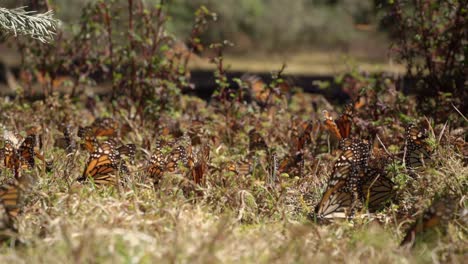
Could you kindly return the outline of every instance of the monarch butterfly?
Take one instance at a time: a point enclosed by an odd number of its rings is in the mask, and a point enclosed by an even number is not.
[[[299,136],[296,141],[296,152],[300,152],[304,150],[305,145],[311,141],[311,134],[317,126],[314,126],[314,123],[311,121],[309,121],[302,132]]]
[[[70,153],[74,150],[76,149],[76,143],[74,138],[73,137],[72,129],[71,125],[67,124],[66,125],[64,124],[62,128],[63,138],[62,140],[64,141],[64,147],[68,153]]]
[[[347,182],[346,180],[339,180],[336,184],[329,186],[323,195],[321,200],[315,209],[315,216],[320,220],[328,220],[337,218],[341,219],[350,218],[353,214],[353,205],[356,201],[355,196],[346,186]]]
[[[130,158],[131,158],[132,161],[134,157],[136,152],[136,145],[134,144],[128,144],[118,147],[117,149],[120,155],[124,155]]]
[[[34,148],[36,144],[36,139],[35,135],[29,135],[24,140],[18,148],[17,148],[12,140],[17,141],[21,139],[17,137],[11,139],[6,139],[5,142],[3,150],[2,148],[3,163],[5,167],[11,169],[15,172],[15,176],[18,177],[18,172],[19,168],[27,168],[32,169],[35,164],[34,156],[35,158],[35,152]]]
[[[228,163],[226,167],[228,171],[230,171],[236,173],[237,175],[244,176],[251,174],[253,169],[253,166],[250,160],[246,159],[248,160],[242,160],[235,162],[233,161]]]
[[[293,155],[291,154],[287,156],[281,161],[277,167],[277,171],[280,173],[284,173],[285,172],[291,175],[297,175],[301,177],[303,176],[304,162],[304,156],[303,152],[299,151],[300,152],[297,152]]]
[[[297,127],[302,127],[302,131],[294,127],[292,129],[293,133],[294,143],[289,154],[278,164],[277,168],[279,173],[286,172],[291,174],[296,175],[302,176],[304,167],[304,158],[305,148],[306,144],[312,142],[312,135],[310,135],[320,127],[314,125],[313,121],[307,121],[309,122],[304,122]]]
[[[349,137],[351,132],[351,128],[353,115],[353,105],[351,104],[346,105],[342,114],[338,119],[334,121],[328,111],[324,110],[322,111],[324,118],[324,124],[325,128],[331,132],[337,139],[341,140]]]
[[[374,212],[378,210],[384,206],[386,202],[393,198],[395,194],[394,189],[395,184],[385,175],[383,171],[375,170],[377,169],[367,168],[365,171],[364,180],[362,186],[362,198],[364,203],[367,207],[370,212]]]
[[[162,150],[162,146],[160,141],[156,142],[156,147],[154,152],[150,159],[148,171],[149,176],[156,182],[154,183],[158,183],[161,177],[164,172],[166,161]]]
[[[10,217],[15,218],[18,214],[20,210],[20,202],[21,196],[25,189],[29,187],[34,179],[30,176],[24,175],[16,179],[13,179],[13,182],[0,186],[0,204],[2,204]]]
[[[119,126],[118,122],[112,118],[98,118],[89,126],[84,128],[86,129],[90,129],[95,137],[100,137],[109,136],[111,137],[116,136],[117,132],[118,132]]]
[[[30,135],[26,137],[26,138],[20,146],[18,150],[18,153],[23,164],[26,163],[26,166],[30,169],[34,167],[35,163],[34,157],[35,155],[35,150],[34,150],[36,143],[36,136],[34,135]]]
[[[449,220],[451,220],[455,214],[457,205],[456,201],[458,200],[455,196],[450,194],[445,194],[447,195],[442,196],[437,199],[435,199],[431,205],[413,225],[407,231],[405,236],[400,245],[401,246],[414,246],[416,236],[432,229],[437,228],[442,228],[448,224]]]
[[[342,218],[347,218],[352,217],[354,208],[358,205],[363,195],[362,187],[365,179],[364,173],[369,155],[369,148],[365,146],[365,143],[359,140],[344,139],[347,141],[350,140],[351,144],[347,145],[342,148],[342,152],[334,165],[332,174],[328,182],[328,186],[319,203],[315,209],[315,214],[319,219]]]
[[[82,146],[85,149],[90,153],[93,153],[98,147],[98,142],[96,138],[92,129],[93,128],[88,127],[82,128],[84,127],[79,127],[78,132],[78,137],[79,137],[84,140],[84,142]]]
[[[166,167],[165,169],[169,172],[175,172],[178,168],[179,162],[182,162],[182,164],[187,165],[188,163],[188,159],[185,147],[181,146],[178,146],[172,150],[168,156],[166,160],[167,160]]]
[[[359,183],[354,181],[353,176],[357,174],[352,161],[354,155],[352,151],[345,151],[338,159],[334,166],[331,178],[329,179],[328,186],[315,210],[315,214],[319,219],[342,218],[349,218],[352,214],[352,207],[359,195],[355,192],[357,191],[356,185]]]
[[[100,145],[91,155],[83,173],[82,177],[79,178],[78,181],[84,181],[88,177],[92,177],[96,184],[115,184],[117,180],[114,173],[119,171],[124,173],[128,173],[128,169],[122,159],[118,150],[115,146],[116,143],[112,140],[107,140]]]
[[[249,149],[250,151],[259,150],[267,150],[268,148],[268,147],[264,139],[256,129],[253,129],[249,131]]]
[[[340,141],[339,145],[339,149],[345,152],[345,153],[350,152],[352,152],[352,155],[348,154],[350,161],[354,164],[361,167],[365,167],[367,166],[370,154],[370,144],[364,141],[359,139],[355,139],[345,138]]]
[[[158,141],[156,147],[152,156],[149,163],[148,172],[149,176],[153,179],[155,183],[158,183],[165,172],[176,172],[178,168],[180,162],[182,162],[184,166],[189,166],[189,161],[185,147],[181,145],[174,148],[167,154],[164,153],[164,147],[167,145],[172,145],[174,144],[169,144]]]
[[[421,128],[414,124],[410,124],[406,129],[406,141],[405,145],[406,149],[405,158],[405,163],[408,168],[413,169],[423,166],[429,162],[431,158],[431,151],[428,144],[424,141],[428,138],[428,132],[426,128]]]
[[[19,185],[14,184],[16,185],[4,185],[0,187],[0,200],[6,211],[10,217],[15,217],[18,215],[19,211],[19,202],[20,196]]]
[[[190,172],[192,180],[197,184],[205,184],[206,178],[205,179],[205,174],[208,169],[208,164],[210,153],[210,149],[208,145],[204,145],[200,150],[198,154],[198,159],[194,166],[193,167]]]
[[[96,137],[114,137],[117,135],[119,127],[119,123],[111,118],[97,118],[90,126],[84,127],[79,127],[78,132],[78,136],[84,140],[84,147],[89,153],[93,153],[98,146]]]

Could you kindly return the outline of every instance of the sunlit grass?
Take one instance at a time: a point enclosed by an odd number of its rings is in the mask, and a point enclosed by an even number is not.
[[[354,55],[336,52],[312,51],[308,52],[300,52],[283,55],[267,55],[237,56],[225,55],[225,64],[229,66],[229,69],[235,71],[258,72],[274,72],[281,68],[282,64],[286,63],[287,67],[285,73],[292,74],[330,75],[340,74],[344,72],[348,72],[357,68],[357,69],[368,72],[375,72],[404,73],[405,69],[403,65],[395,63],[390,59],[383,59],[375,61]],[[202,58],[194,58],[189,65],[193,69],[214,69],[214,65],[210,63],[208,59]]]

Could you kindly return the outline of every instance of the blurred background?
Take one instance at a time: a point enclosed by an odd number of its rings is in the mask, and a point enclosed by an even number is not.
[[[287,64],[286,73],[320,74],[329,75],[351,70],[359,65],[359,70],[374,71],[401,72],[403,68],[392,62],[388,53],[390,42],[386,27],[382,19],[387,0],[224,0],[173,0],[166,3],[170,17],[166,30],[182,41],[188,38],[194,21],[194,12],[200,5],[204,5],[211,11],[216,13],[218,22],[210,24],[200,41],[204,43],[212,43],[227,40],[235,44],[226,50],[225,59],[231,70],[261,72],[278,70],[283,63]],[[79,21],[82,8],[88,3],[97,1],[69,0],[50,0],[50,7],[56,12],[56,16],[63,21],[65,27],[71,28]],[[190,67],[203,69],[213,67],[207,58],[213,54],[206,48],[200,57],[191,61]],[[19,1],[7,0],[2,2],[2,6],[9,8],[24,6],[31,6],[32,1],[21,0]],[[160,0],[145,0],[146,4],[157,5]]]

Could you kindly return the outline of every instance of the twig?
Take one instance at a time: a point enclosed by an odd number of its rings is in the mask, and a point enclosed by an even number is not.
[[[387,154],[390,156],[392,156],[392,154],[388,151],[386,147],[383,143],[378,135],[376,135],[377,138],[379,142],[382,146]]]
[[[438,139],[438,143],[440,146],[440,142],[446,128],[448,123],[448,121],[446,121],[442,130],[440,134],[439,135]]]
[[[464,118],[467,123],[468,121],[468,120],[459,110],[452,102],[452,107]]]

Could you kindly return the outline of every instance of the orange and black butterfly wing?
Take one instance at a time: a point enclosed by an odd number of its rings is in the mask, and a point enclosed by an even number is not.
[[[327,189],[324,193],[321,200],[315,209],[315,218],[322,220],[327,220],[339,218],[340,219],[345,219],[351,216],[352,213],[351,210],[353,203],[353,195],[349,192],[345,192],[345,188],[346,180],[340,180],[333,185],[329,185]]]
[[[323,127],[327,130],[334,136],[338,139],[341,140],[342,138],[340,131],[337,125],[330,114],[327,110],[323,110],[322,113],[324,118],[323,123]]]
[[[340,134],[341,138],[349,138],[351,132],[351,128],[353,115],[353,105],[351,104],[347,104],[349,105],[346,105],[344,110],[342,114],[335,122]]]
[[[20,193],[19,186],[15,185],[5,185],[0,187],[0,202],[2,203],[6,210],[9,216],[13,218],[17,216],[19,212],[19,205]]]
[[[414,124],[410,124],[406,130],[406,144],[405,163],[408,168],[412,169],[417,168],[423,166],[428,163],[431,159],[431,152],[428,143],[424,141],[428,138],[428,134],[427,129],[418,127]]]
[[[4,153],[4,164],[6,168],[12,169],[16,171],[19,167],[19,160],[17,152],[13,144],[10,140],[5,140]]]
[[[311,134],[314,128],[314,125],[312,121],[308,122],[306,127],[305,127],[303,131],[299,137],[297,141],[296,152],[302,152],[306,144],[310,142],[311,140]]]
[[[162,144],[159,140],[156,145],[156,147],[153,154],[150,159],[147,173],[148,172],[149,176],[153,179],[155,183],[159,182],[163,174],[166,167],[166,160],[162,150]]]
[[[82,181],[88,177],[92,177],[95,183],[101,184],[114,183],[116,182],[116,178],[112,175],[119,170],[118,164],[120,157],[117,150],[116,152],[114,143],[111,141],[106,141],[100,146],[96,152],[92,153],[86,167],[82,177],[77,180]]]
[[[206,145],[204,145],[200,151],[198,161],[195,165],[191,172],[193,181],[197,184],[204,184],[206,179],[205,174],[208,169],[208,162],[210,154],[210,148]]]
[[[119,125],[114,119],[110,118],[97,118],[93,123],[91,126],[95,137],[108,136],[115,136],[117,133],[119,126]]]
[[[63,139],[65,142],[65,148],[69,154],[70,153],[76,149],[76,143],[74,138],[73,137],[72,127],[71,126],[67,124],[68,125],[64,125],[63,128],[62,132],[64,136]]]
[[[204,122],[196,120],[192,120],[191,122],[191,126],[189,127],[188,134],[191,140],[191,144],[194,146],[198,145],[202,143],[203,134],[204,134],[203,128]]]
[[[94,134],[92,129],[89,127],[84,127],[86,128],[80,127],[79,126],[78,132],[78,136],[85,142],[82,144],[82,148],[86,149],[89,153],[91,153],[95,152],[98,148],[98,142]]]
[[[347,156],[350,162],[354,163],[353,164],[362,168],[367,167],[370,155],[370,144],[367,143],[359,139],[353,139],[347,138],[340,141],[339,145],[339,149],[343,151]]]
[[[342,218],[348,218],[352,217],[355,204],[362,195],[361,190],[363,168],[358,165],[366,155],[350,147],[344,149],[337,160],[334,165],[332,174],[328,182],[328,186],[322,197],[320,202],[315,209],[315,216],[320,219]]]
[[[363,200],[367,207],[370,212],[374,212],[380,209],[389,201],[395,196],[394,188],[395,184],[382,172],[372,169],[366,170],[366,175],[362,187]]]
[[[248,175],[251,174],[253,167],[252,169],[252,164],[250,160],[243,160],[239,161],[233,161],[226,164],[226,168],[228,171],[235,172],[237,175],[242,176]]]
[[[17,228],[13,222],[14,222],[5,207],[1,202],[0,205],[0,243],[2,243],[16,237],[17,232],[18,232]]]
[[[279,173],[289,172],[289,171],[294,164],[294,158],[291,157],[291,156],[287,156],[279,163],[278,168],[277,167]]]
[[[26,138],[20,146],[18,150],[19,157],[21,161],[21,164],[26,166],[31,169],[32,168],[33,168],[35,164],[35,160],[34,159],[35,153],[34,149],[36,144],[36,139],[35,135],[31,135],[27,137]]]
[[[136,151],[136,145],[134,144],[127,144],[119,147],[118,150],[120,154],[120,155],[124,155],[129,157],[133,159],[135,155]]]
[[[174,172],[178,170],[178,167],[181,162],[184,166],[187,166],[188,162],[188,158],[187,153],[185,147],[181,146],[176,146],[170,153],[166,160],[165,170],[168,172]]]

